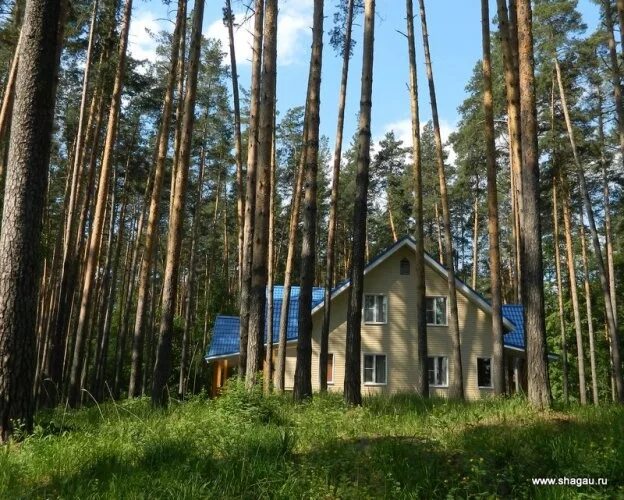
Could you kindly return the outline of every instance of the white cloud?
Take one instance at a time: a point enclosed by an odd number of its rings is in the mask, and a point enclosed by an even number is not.
[[[307,58],[303,57],[307,48],[308,42],[311,37],[312,13],[312,0],[290,0],[280,7],[278,18],[278,65],[285,66],[296,64],[300,62],[307,64]],[[242,65],[250,65],[252,57],[253,35],[253,16],[250,11],[242,10],[234,13],[237,25],[234,33],[237,64]],[[210,24],[205,33],[207,37],[219,39],[225,48],[229,47],[228,31],[220,18]]]
[[[166,28],[165,27],[162,20],[157,19],[155,15],[148,11],[138,11],[133,17],[131,21],[129,36],[129,52],[132,57],[138,60],[144,60],[154,61],[156,58],[156,51],[157,43],[151,34],[156,34]]]

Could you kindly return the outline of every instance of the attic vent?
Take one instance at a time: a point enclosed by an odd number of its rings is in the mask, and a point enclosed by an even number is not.
[[[400,261],[400,274],[403,275],[409,275],[410,273],[410,261],[405,258]]]

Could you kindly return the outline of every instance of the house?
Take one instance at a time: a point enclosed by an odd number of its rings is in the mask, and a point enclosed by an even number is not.
[[[413,274],[416,246],[411,236],[400,240],[369,262],[365,269],[361,343],[362,395],[413,391],[416,368],[416,311],[411,305],[416,292]],[[457,295],[465,396],[469,399],[477,399],[492,394],[493,346],[490,302],[457,278]],[[448,293],[447,270],[431,256],[425,255],[426,304],[429,380],[431,395],[445,396],[448,388],[452,344],[448,326]],[[348,280],[331,291],[332,309],[329,338],[328,391],[342,391],[344,382],[347,304],[350,284]],[[508,393],[526,389],[525,352],[522,305],[504,305],[503,310],[505,334],[504,340],[505,372]],[[217,392],[238,364],[239,338],[239,318],[227,316],[217,316],[212,339],[205,360],[214,364],[213,391]],[[287,345],[285,383],[286,389],[292,389],[296,362],[297,324],[299,289],[293,286],[288,313]],[[312,374],[313,390],[319,389],[319,355],[323,308],[324,289],[316,287],[313,291]],[[278,286],[274,290],[275,302],[273,340],[277,345],[283,288]]]

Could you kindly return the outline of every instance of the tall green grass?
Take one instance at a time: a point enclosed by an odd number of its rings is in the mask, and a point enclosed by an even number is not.
[[[531,410],[522,398],[496,399],[472,403],[420,399],[412,395],[371,398],[360,408],[347,408],[339,396],[318,396],[306,404],[294,405],[288,395],[265,397],[257,390],[250,393],[237,384],[230,384],[225,395],[215,400],[199,397],[183,403],[173,403],[168,411],[153,411],[147,399],[115,403],[69,412],[59,409],[39,415],[35,434],[0,448],[0,498],[441,498],[490,497],[523,498],[624,497],[624,411],[617,407],[572,407],[543,414]],[[532,486],[531,477],[608,477],[608,487]]]

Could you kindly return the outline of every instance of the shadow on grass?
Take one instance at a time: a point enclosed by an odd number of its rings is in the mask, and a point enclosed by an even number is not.
[[[229,445],[205,445],[170,436],[148,441],[130,457],[119,456],[111,449],[99,454],[78,473],[49,477],[31,492],[33,497],[88,497],[93,496],[129,498],[184,497],[254,498],[263,497],[333,498],[400,497],[428,498],[489,496],[509,498],[573,498],[580,494],[591,497],[616,497],[623,493],[624,477],[624,419],[621,410],[606,411],[591,419],[583,414],[575,420],[561,413],[530,421],[510,417],[506,422],[466,419],[459,430],[429,432],[426,426],[433,423],[424,418],[417,435],[382,435],[349,439],[319,434],[309,443],[297,443],[297,430],[278,425],[253,427],[234,436]],[[463,408],[467,404],[433,400],[427,401],[399,396],[366,404],[373,415],[393,415],[410,412],[424,413]],[[608,478],[608,487],[532,486],[531,477],[565,477]],[[477,403],[471,410],[478,413],[483,406]],[[207,441],[217,443],[217,435]]]

